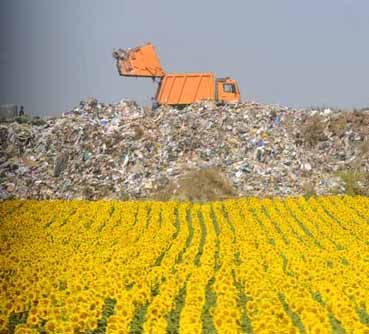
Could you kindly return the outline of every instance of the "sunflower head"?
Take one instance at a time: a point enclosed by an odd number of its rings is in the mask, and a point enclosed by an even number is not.
[[[16,328],[14,333],[17,334],[33,334],[37,333],[37,331],[28,327],[27,325],[23,324],[18,324]]]
[[[45,330],[49,333],[55,333],[56,331],[57,324],[56,320],[49,320],[45,325]]]
[[[29,315],[27,319],[27,323],[33,326],[35,326],[39,323],[39,319],[38,316],[34,315]]]

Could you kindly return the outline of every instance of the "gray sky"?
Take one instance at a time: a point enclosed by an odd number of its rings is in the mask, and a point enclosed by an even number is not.
[[[164,69],[168,72],[212,71],[218,76],[228,75],[238,80],[243,100],[254,100],[265,103],[276,103],[292,106],[318,106],[355,107],[369,106],[369,0],[363,0],[240,0],[236,1],[192,0],[181,1],[165,0],[149,1],[97,0],[0,0],[0,31],[1,37],[0,60],[0,103],[14,103],[25,106],[25,111],[37,115],[56,114],[70,109],[85,97],[93,96],[104,102],[114,102],[124,98],[131,98],[148,105],[150,96],[154,95],[156,86],[148,79],[123,78],[118,75],[111,53],[113,48],[133,47],[149,41],[155,45]]]

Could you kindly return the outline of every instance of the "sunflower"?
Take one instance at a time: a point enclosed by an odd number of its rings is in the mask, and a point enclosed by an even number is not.
[[[30,302],[34,302],[32,301],[35,300],[37,297],[37,295],[35,291],[31,290],[28,294],[27,296],[27,300]]]
[[[256,303],[252,301],[250,301],[246,303],[246,307],[248,312],[251,313],[255,311],[256,309]]]
[[[33,326],[37,325],[39,323],[39,319],[38,316],[34,315],[29,315],[27,319],[27,323]]]
[[[83,331],[86,327],[86,320],[82,319],[79,319],[78,323],[78,327],[82,329]]]
[[[65,300],[65,304],[68,308],[69,309],[73,309],[76,305],[75,306],[75,301],[73,297],[72,296],[68,296]]]
[[[83,311],[79,313],[79,319],[86,320],[88,316],[88,313],[84,311]]]
[[[8,324],[7,317],[5,317],[5,315],[0,314],[0,330],[4,329],[7,325]]]
[[[310,333],[313,334],[323,334],[327,332],[327,328],[321,323],[316,323],[311,329]]]
[[[107,328],[107,332],[113,333],[117,331],[119,327],[120,326],[116,323],[112,323],[108,322]]]
[[[13,333],[18,334],[30,334],[39,333],[35,330],[27,327],[27,325],[21,324],[19,325],[17,325],[16,329],[15,327],[15,332]]]
[[[287,328],[287,333],[290,334],[297,334],[299,332],[298,328],[297,328],[291,323],[290,323]]]
[[[97,326],[97,320],[95,319],[88,319],[87,322],[87,327],[90,329],[95,329]]]
[[[63,333],[66,334],[74,334],[74,329],[72,325],[70,324],[66,324],[63,329]]]
[[[214,322],[217,327],[221,327],[223,322],[222,323],[222,318],[216,318]]]
[[[71,323],[74,325],[76,325],[78,323],[79,319],[78,314],[73,314],[70,318]]]
[[[18,302],[17,301],[14,305],[14,311],[15,313],[19,313],[23,311],[24,309],[24,305],[22,303]]]
[[[63,333],[65,332],[64,327],[65,329],[65,324],[64,322],[59,320],[60,321],[56,321],[56,325],[55,332],[58,333]]]
[[[10,302],[9,302],[5,304],[5,311],[9,314],[13,312],[14,310],[14,304]]]
[[[45,330],[49,333],[55,333],[57,325],[57,324],[56,320],[49,320],[45,325]]]
[[[48,316],[50,311],[49,307],[40,306],[39,308],[38,306],[37,313],[42,319],[46,319]]]

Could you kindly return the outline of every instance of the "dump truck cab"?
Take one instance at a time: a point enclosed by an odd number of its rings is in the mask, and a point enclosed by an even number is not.
[[[238,86],[237,81],[228,77],[224,78],[218,78],[216,79],[215,88],[215,98],[216,102],[224,104],[229,103],[241,102],[240,101],[240,94]]]

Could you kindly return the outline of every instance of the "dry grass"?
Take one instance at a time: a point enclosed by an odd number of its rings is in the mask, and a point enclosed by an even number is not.
[[[347,112],[346,114],[343,113],[336,118],[331,120],[328,127],[331,133],[335,136],[342,137],[345,133],[348,127],[348,116]]]
[[[306,120],[301,130],[302,137],[306,145],[313,147],[317,145],[320,141],[326,140],[326,135],[325,137],[324,132],[325,126],[320,116],[314,115]]]
[[[365,138],[360,148],[361,154],[366,156],[367,155],[369,154],[369,138]]]
[[[170,200],[185,200],[203,202],[208,201],[219,200],[234,197],[238,194],[230,182],[219,169],[213,168],[208,169],[205,169],[188,172],[184,177],[171,183],[166,187],[157,192],[154,196],[154,199],[165,201]]]
[[[349,170],[347,171],[341,171],[338,175],[342,180],[344,184],[345,190],[345,194],[352,196],[358,195],[369,196],[369,172],[362,172],[355,170]]]
[[[136,140],[138,140],[142,138],[144,134],[144,130],[138,125],[135,125],[134,128],[135,135],[134,138]]]
[[[311,197],[317,196],[314,185],[310,182],[308,182],[303,184],[304,195],[305,199],[309,199]]]

